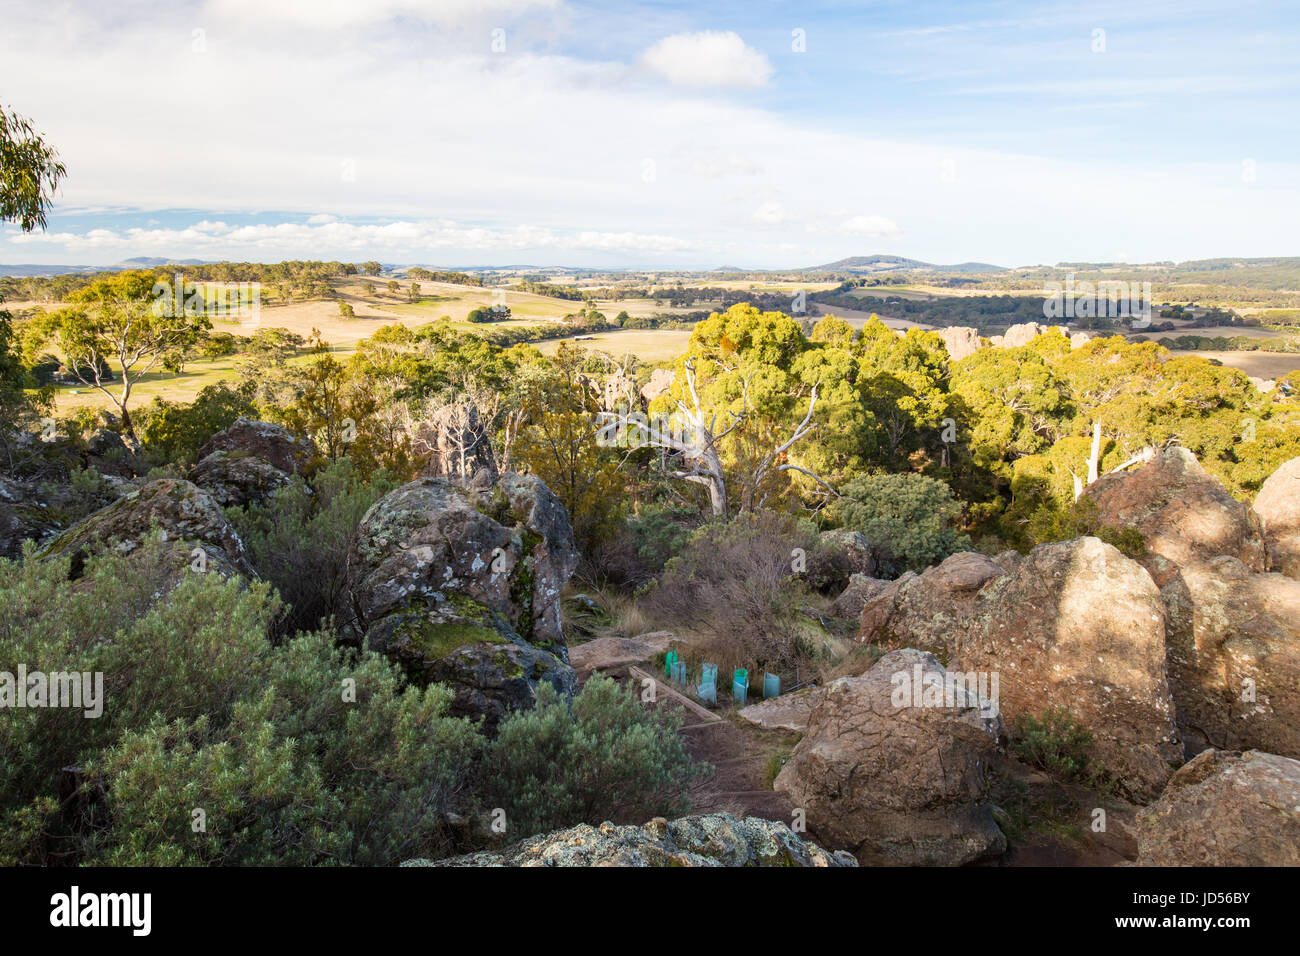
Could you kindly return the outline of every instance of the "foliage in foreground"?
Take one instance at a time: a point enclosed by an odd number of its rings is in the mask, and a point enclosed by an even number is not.
[[[689,812],[688,789],[709,768],[691,761],[678,734],[681,718],[647,707],[611,679],[595,674],[570,705],[548,684],[541,685],[535,709],[515,713],[501,724],[498,737],[488,747],[482,770],[486,807],[504,809],[511,839],[585,822],[640,823],[656,815],[673,816]]]
[[[412,857],[439,857],[456,848],[448,814],[478,805],[507,807],[511,840],[549,826],[678,812],[699,769],[691,764],[672,725],[609,682],[593,681],[572,706],[544,691],[537,711],[514,716],[491,745],[469,720],[447,716],[452,692],[441,685],[410,687],[397,669],[375,653],[340,647],[330,631],[302,633],[277,645],[267,637],[281,605],[270,586],[191,571],[168,542],[153,537],[130,555],[109,554],[87,560],[82,578],[70,581],[68,561],[0,561],[0,661],[25,663],[28,670],[103,673],[105,707],[97,719],[67,707],[8,710],[0,728],[0,865],[69,863],[111,865],[390,865]],[[467,788],[481,780],[485,796],[475,801]]]

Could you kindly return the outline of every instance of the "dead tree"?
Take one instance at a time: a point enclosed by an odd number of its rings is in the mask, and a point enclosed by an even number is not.
[[[708,491],[712,515],[726,518],[728,511],[728,481],[720,453],[720,442],[746,421],[747,415],[728,412],[731,421],[719,431],[717,413],[705,413],[698,394],[696,372],[692,359],[685,363],[686,390],[691,404],[679,399],[675,403],[683,426],[680,430],[649,424],[643,416],[632,416],[625,412],[604,412],[600,414],[601,429],[607,433],[612,429],[629,436],[635,429],[641,447],[660,448],[680,455],[685,467],[667,472],[671,477],[703,485]],[[750,478],[755,489],[765,479],[778,471],[794,470],[809,476],[829,489],[830,485],[808,470],[779,461],[797,442],[817,428],[812,421],[818,389],[813,387],[806,416],[788,440],[764,456]],[[765,497],[757,503],[761,508]]]

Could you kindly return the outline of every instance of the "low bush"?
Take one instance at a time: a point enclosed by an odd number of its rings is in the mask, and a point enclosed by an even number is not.
[[[103,674],[103,714],[89,719],[81,707],[10,708],[0,726],[0,865],[65,863],[113,865],[202,864],[394,864],[410,856],[441,856],[449,846],[443,821],[470,775],[483,742],[474,724],[446,715],[452,692],[440,686],[410,689],[394,667],[377,655],[338,648],[330,633],[306,634],[275,647],[267,635],[279,606],[269,586],[176,569],[167,543],[152,538],[130,556],[113,553],[88,559],[83,577],[70,582],[67,561],[0,562],[0,661],[24,663],[28,671]]]
[[[671,559],[645,601],[647,613],[665,627],[693,629],[707,636],[701,650],[725,671],[735,667],[765,667],[773,672],[790,670],[814,653],[809,639],[810,621],[800,610],[811,594],[807,578],[809,555],[816,555],[820,545],[812,524],[775,511],[744,512],[729,522],[709,522],[693,533],[679,555]]]
[[[1140,558],[1146,554],[1145,538],[1139,530],[1133,527],[1118,528],[1101,524],[1099,507],[1091,498],[1081,497],[1076,502],[1064,503],[1050,501],[1042,505],[1030,516],[1028,524],[1029,537],[1034,545],[1057,541],[1069,540],[1083,536],[1093,536],[1115,547],[1130,558]]]
[[[610,678],[594,675],[570,705],[548,684],[541,685],[535,709],[512,714],[500,725],[498,737],[488,746],[480,772],[483,808],[504,810],[508,842],[533,834],[585,822],[642,823],[655,816],[674,816],[689,812],[689,788],[711,769],[690,759],[679,736],[680,718],[668,712],[648,707]]]
[[[862,533],[876,550],[877,575],[895,577],[907,570],[919,572],[953,554],[971,548],[970,538],[957,529],[962,507],[946,484],[934,478],[909,473],[860,476],[845,483],[840,490],[843,497],[835,501],[827,511],[831,520],[845,527]]]
[[[1089,782],[1093,774],[1089,759],[1092,737],[1086,729],[1080,726],[1070,713],[1062,708],[1051,708],[1037,716],[1025,714],[1017,724],[1013,744],[1014,752],[1026,763],[1060,777],[1081,782]]]
[[[343,458],[329,464],[314,476],[312,490],[299,480],[278,490],[268,503],[226,509],[226,514],[245,543],[252,565],[262,578],[271,582],[287,605],[285,617],[277,623],[277,633],[282,635],[315,628],[332,619],[342,626],[350,620],[348,559],[358,526],[369,507],[399,484],[381,471],[363,483],[349,459]]]

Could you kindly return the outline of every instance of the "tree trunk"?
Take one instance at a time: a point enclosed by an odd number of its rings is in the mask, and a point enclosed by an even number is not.
[[[1099,421],[1094,422],[1090,457],[1088,461],[1088,473],[1087,482],[1090,486],[1099,479],[1099,468],[1101,437],[1101,426]]]

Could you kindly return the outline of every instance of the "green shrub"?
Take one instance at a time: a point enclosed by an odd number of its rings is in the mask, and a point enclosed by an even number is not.
[[[266,583],[249,584],[177,569],[167,544],[153,538],[131,555],[109,554],[88,559],[82,578],[69,582],[67,562],[0,562],[0,659],[36,670],[102,672],[105,704],[102,716],[89,720],[79,708],[11,709],[0,723],[0,864],[59,862],[114,865],[242,864],[393,864],[412,856],[443,856],[450,846],[444,820],[470,776],[483,740],[473,723],[445,715],[453,694],[446,687],[409,688],[392,665],[376,654],[339,648],[330,633],[306,634],[273,647],[267,634],[279,606]]]
[[[1050,708],[1037,716],[1025,715],[1017,724],[1013,748],[1018,756],[1028,764],[1063,778],[1087,782],[1092,776],[1089,756],[1092,740],[1091,734],[1077,723],[1069,711],[1062,708]]]
[[[61,767],[78,766],[126,732],[145,727],[155,713],[190,719],[204,713],[219,721],[229,720],[235,701],[254,688],[256,658],[267,649],[266,630],[279,605],[265,584],[246,586],[208,575],[177,571],[166,546],[155,538],[129,556],[112,553],[87,560],[82,578],[70,582],[68,560],[38,561],[30,557],[20,564],[0,561],[0,659],[11,674],[20,662],[30,671],[102,672],[105,703],[102,716],[88,720],[78,708],[7,709],[0,723],[0,860],[11,860],[17,849],[9,840],[16,832],[2,819],[41,797],[56,793]]]
[[[204,715],[191,722],[156,719],[146,730],[129,734],[88,767],[93,782],[104,786],[111,826],[88,842],[90,857],[110,865],[246,864],[257,865],[393,865],[413,856],[434,857],[446,854],[445,814],[467,779],[482,740],[472,722],[445,716],[453,693],[441,686],[403,689],[397,671],[374,654],[355,655],[336,648],[329,634],[303,635],[269,652],[263,670],[264,690],[237,703],[231,722],[217,729]],[[345,680],[355,681],[355,701],[345,700]],[[194,810],[204,811],[204,830],[195,833]]]
[[[628,527],[637,556],[645,570],[651,576],[659,574],[670,559],[681,551],[691,536],[697,513],[694,509],[677,506],[650,507],[628,519]]]
[[[1031,541],[1036,545],[1049,542],[1069,540],[1083,536],[1093,536],[1113,546],[1130,558],[1140,558],[1146,554],[1145,538],[1139,530],[1133,527],[1117,528],[1101,523],[1099,508],[1093,500],[1085,496],[1069,504],[1049,501],[1038,508],[1029,518],[1028,528]]]
[[[876,550],[878,575],[896,575],[908,570],[919,572],[953,554],[971,548],[971,539],[954,527],[961,517],[961,506],[948,486],[937,479],[915,474],[883,474],[857,477],[845,483],[840,490],[843,498],[836,500],[827,511],[832,521],[863,534]]]
[[[279,634],[312,629],[333,618],[341,624],[347,621],[351,612],[348,596],[348,558],[357,529],[368,508],[399,484],[382,471],[362,483],[351,461],[342,457],[317,473],[310,491],[300,479],[278,490],[268,503],[226,509],[226,515],[243,539],[251,562],[260,576],[272,583],[288,606],[286,616],[276,625]]]
[[[240,416],[257,417],[253,402],[253,389],[247,386],[231,387],[223,382],[203,387],[192,403],[178,404],[157,397],[137,415],[138,428],[144,451],[157,462],[194,462],[199,449],[216,433],[227,428]]]
[[[535,709],[513,714],[500,724],[498,738],[488,746],[481,770],[483,807],[504,810],[509,841],[537,833],[585,822],[639,823],[658,815],[675,816],[689,811],[689,786],[711,769],[692,761],[679,738],[680,717],[648,707],[612,680],[598,675],[591,678],[570,706],[550,685],[541,684]]]

